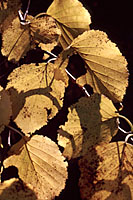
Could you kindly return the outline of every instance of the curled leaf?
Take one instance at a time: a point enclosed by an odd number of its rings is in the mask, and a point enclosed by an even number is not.
[[[46,199],[50,200],[54,199],[54,197],[59,195],[62,189],[64,189],[67,176],[67,164],[66,160],[64,163],[64,158],[59,150],[57,145],[52,141],[48,138],[42,136],[34,135],[29,142],[25,144],[23,150],[22,150],[20,155],[14,155],[10,157],[4,161],[4,166],[7,167],[13,165],[18,168],[18,173],[20,177],[26,184],[30,184],[32,187],[34,192],[38,198],[39,200],[43,200]]]
[[[26,65],[22,65],[22,66],[16,69],[10,74],[8,78],[9,82],[7,86],[11,96],[13,115],[13,119],[16,123],[22,130],[25,134],[28,133],[32,133],[39,129],[43,126],[47,124],[48,119],[53,118],[61,108],[63,104],[63,100],[66,83],[61,80],[57,80],[54,78],[55,74],[55,70],[59,67],[51,63],[47,64],[41,64],[35,67],[35,64]]]
[[[10,119],[12,112],[10,97],[8,91],[4,90],[0,85],[0,131],[1,133],[4,129],[5,125],[8,125],[10,121]]]
[[[85,30],[89,30],[89,26],[91,22],[90,14],[88,12],[78,0],[54,0],[52,4],[50,6],[47,11],[47,14],[51,16],[55,19],[56,19],[58,27],[60,28],[62,34],[60,38],[60,43],[62,44],[63,48],[65,48],[71,44],[72,40],[80,34],[82,34]]]
[[[81,173],[80,179],[79,180],[79,184],[81,197],[83,200],[110,199],[118,199],[125,200],[132,199],[133,197],[133,159],[132,146],[128,145],[126,146],[121,142],[117,143],[111,143],[104,145],[99,145],[94,148],[90,148],[89,147],[88,152],[83,158],[79,160],[79,165]]]
[[[88,148],[96,145],[102,143],[108,142],[110,141],[112,136],[117,132],[117,123],[116,119],[118,115],[115,108],[110,100],[106,97],[102,95],[95,94],[89,98],[84,97],[79,100],[76,104],[72,105],[69,109],[68,117],[68,121],[62,126],[60,126],[58,137],[58,144],[65,148],[64,149],[63,155],[69,158],[73,158],[84,155],[88,152]]]
[[[83,33],[83,34],[79,36],[72,42],[71,47],[79,53],[79,54],[84,60],[86,64],[87,73],[83,76],[80,77],[76,82],[80,84],[82,82],[88,84],[92,87],[93,87],[94,92],[100,93],[105,95],[115,102],[121,102],[125,93],[127,85],[128,85],[128,72],[126,67],[127,65],[126,59],[123,57],[115,43],[112,43],[104,32],[100,31],[90,30],[92,31],[87,31]]]

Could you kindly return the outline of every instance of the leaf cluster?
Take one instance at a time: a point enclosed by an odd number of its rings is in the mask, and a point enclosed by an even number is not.
[[[8,61],[19,64],[20,59],[24,57],[30,49],[34,49],[37,46],[41,47],[44,52],[43,62],[37,65],[33,63],[20,65],[10,73],[7,79],[7,84],[5,89],[0,86],[0,136],[1,166],[2,173],[1,178],[2,182],[0,186],[0,199],[35,199],[42,200],[47,199],[51,200],[58,196],[65,187],[65,183],[68,176],[67,168],[68,164],[66,159],[80,158],[79,163],[81,174],[79,181],[79,186],[82,199],[104,199],[109,198],[115,199],[116,192],[120,199],[125,194],[125,199],[130,199],[133,192],[132,165],[133,157],[131,151],[131,147],[122,143],[116,144],[114,143],[110,144],[111,138],[118,132],[118,120],[120,116],[118,111],[113,103],[121,103],[125,94],[128,83],[128,77],[127,62],[117,46],[108,37],[103,31],[90,29],[91,17],[89,13],[78,0],[54,0],[46,12],[33,17],[28,15],[26,20],[30,21],[26,25],[21,24],[17,12],[21,6],[20,0],[9,0],[0,2],[0,20],[1,24],[0,29],[2,36],[2,55],[8,57]],[[86,84],[90,85],[93,89],[93,96],[88,94],[78,99],[78,101],[68,107],[68,111],[67,120],[64,125],[60,124],[57,134],[57,144],[49,138],[37,134],[36,131],[47,125],[49,121],[56,117],[62,108],[67,89],[70,85],[69,75],[73,78],[76,84],[83,89]],[[70,60],[74,55],[78,55],[81,59],[85,73],[79,75],[76,79],[68,70],[70,67]],[[6,169],[10,170],[13,166],[17,171],[15,177],[9,180],[2,177]],[[21,139],[14,144],[11,141],[11,133],[15,131],[21,135]],[[9,128],[6,152],[3,141],[5,128]],[[55,46],[60,46],[62,49],[61,53],[57,56],[51,53]],[[20,130],[17,130],[9,124],[13,121]],[[63,154],[59,149],[58,145],[63,147]],[[48,56],[53,55],[52,59]]]

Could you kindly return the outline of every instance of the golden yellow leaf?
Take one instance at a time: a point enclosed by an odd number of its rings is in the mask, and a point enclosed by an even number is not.
[[[30,184],[26,184],[18,179],[12,178],[12,179],[5,181],[4,182],[0,184],[0,200],[28,200],[32,199],[33,200],[37,200],[37,197],[32,189],[31,185]]]
[[[58,146],[52,141],[49,138],[37,135],[36,135],[32,137],[30,141],[26,143],[20,155],[14,155],[8,158],[4,161],[4,165],[5,167],[12,166],[12,165],[18,168],[18,173],[20,178],[27,184],[31,184],[36,195],[38,200],[43,200],[45,199],[50,200],[54,199],[54,197],[59,195],[61,191],[65,186],[65,182],[67,178],[67,163],[59,150]]]
[[[82,200],[94,200],[98,199],[103,200],[107,199],[110,200],[114,199],[121,200],[128,200],[133,198],[133,147],[129,145],[123,146],[125,145],[121,142],[117,143],[111,143],[103,145],[99,145],[94,148],[93,147],[88,149],[88,153],[84,157],[79,160],[79,165],[81,173],[80,179],[79,180],[79,184],[81,196]]]
[[[30,25],[30,29],[32,33],[31,34],[33,38],[34,36],[34,39],[42,42],[45,44],[51,44],[58,41],[59,35],[61,35],[61,31],[60,30],[56,25],[55,20],[51,17],[46,15],[46,16],[36,18],[32,21],[31,21]]]
[[[62,35],[60,39],[61,45],[65,48],[71,44],[72,40],[80,34],[82,34],[84,31],[89,30],[89,26],[91,22],[91,18],[89,13],[88,12],[78,0],[54,0],[52,4],[50,6],[47,11],[47,14],[51,16],[55,19],[56,19],[58,27],[60,28]]]
[[[2,36],[2,53],[4,56],[8,56],[8,60],[16,62],[20,60],[30,49],[34,48],[35,41],[36,42],[43,42],[47,44],[50,43],[50,44],[54,42],[55,41],[57,41],[60,34],[60,31],[56,26],[54,19],[51,18],[53,17],[44,16],[46,17],[36,18],[35,19],[31,16],[28,16],[28,20],[30,21],[31,19],[31,23],[24,26],[20,24],[20,20],[19,20],[18,16],[10,23],[12,24],[8,24],[7,28],[3,31]]]
[[[96,145],[96,144],[108,142],[110,141],[112,136],[116,133],[117,129],[117,123],[116,119],[118,115],[114,106],[113,105],[111,100],[110,100],[106,97],[102,95],[96,94],[95,94],[90,97],[91,98],[83,97],[76,103],[69,108],[68,119],[68,120],[65,124],[65,125],[60,126],[58,137],[58,144],[63,147],[64,147],[64,150],[63,155],[69,158],[73,158],[86,154],[88,151],[89,147]]]
[[[4,90],[0,85],[0,131],[1,133],[4,129],[5,125],[8,125],[10,121],[10,118],[12,114],[11,104],[10,97],[8,91]]]
[[[8,60],[11,61],[15,62],[19,61],[19,59],[23,57],[30,48],[30,44],[31,40],[30,35],[30,31],[29,27],[22,27],[22,25],[21,25],[18,17],[16,17],[12,22],[10,26],[6,29],[4,31],[2,35],[2,49],[1,51],[4,56],[8,56]]]
[[[55,74],[55,69],[59,67],[51,63],[47,64],[43,63],[36,67],[35,64],[26,65],[22,65],[22,66],[16,69],[10,74],[8,78],[9,82],[6,89],[8,89],[10,93],[11,97],[13,114],[13,119],[16,123],[22,130],[25,134],[29,133],[33,133],[34,131],[39,129],[43,126],[47,124],[48,119],[50,119],[54,117],[62,106],[66,83],[61,80],[57,80],[54,78]]]
[[[79,54],[84,60],[86,64],[87,73],[78,80],[77,83],[85,82],[93,87],[94,92],[97,92],[105,95],[111,99],[115,102],[121,102],[125,93],[127,85],[128,85],[128,72],[126,67],[127,63],[125,58],[123,57],[115,43],[112,43],[104,32],[100,31],[90,30],[92,31],[87,31],[83,33],[83,34],[79,36],[72,42],[71,47],[79,53]],[[82,80],[80,79],[84,79],[84,81]]]

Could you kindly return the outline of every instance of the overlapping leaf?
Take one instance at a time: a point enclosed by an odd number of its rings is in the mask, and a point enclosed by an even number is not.
[[[31,199],[33,200],[37,200],[37,198],[35,194],[32,189],[31,185],[30,184],[26,184],[18,179],[13,178],[13,179],[8,180],[3,182],[3,183],[0,184],[0,199],[3,200],[7,200],[5,199],[12,200],[18,199],[21,200],[27,200]]]
[[[110,41],[107,36],[104,32],[100,31],[90,30],[92,31],[87,31],[83,33],[83,34],[79,36],[72,42],[71,47],[79,53],[79,54],[84,60],[86,64],[87,73],[84,76],[80,77],[78,82],[77,83],[83,82],[88,84],[92,86],[94,90],[94,91],[107,96],[112,100],[115,102],[121,102],[125,93],[128,82],[128,74],[126,66],[127,64],[126,59],[123,57],[118,48],[115,44]]]
[[[79,166],[81,171],[81,175],[79,180],[79,184],[81,196],[82,200],[109,199],[109,200],[113,199],[124,200],[132,199],[133,197],[133,155],[132,150],[133,152],[132,146],[128,145],[126,146],[121,142],[119,142],[119,144],[114,143],[110,143],[102,146],[103,145],[98,145],[97,147],[88,149],[88,154],[85,155],[79,162]]]
[[[11,104],[10,97],[7,91],[5,91],[0,85],[0,134],[2,130],[3,132],[4,127],[9,124],[11,115],[12,113]]]
[[[55,116],[58,111],[62,107],[65,88],[67,85],[67,76],[64,83],[63,80],[57,80],[54,78],[55,74],[55,70],[59,67],[51,63],[47,64],[40,64],[39,66],[35,66],[35,64],[26,65],[22,65],[22,66],[16,69],[10,74],[8,78],[9,82],[6,89],[8,89],[10,93],[11,97],[13,114],[13,119],[16,123],[22,130],[25,133],[31,133],[40,128],[44,125],[46,125],[48,120]]]
[[[58,196],[61,191],[65,186],[65,182],[67,178],[67,164],[66,160],[64,163],[64,158],[59,150],[57,145],[52,141],[49,138],[41,136],[35,135],[37,136],[33,136],[29,142],[25,144],[23,150],[22,150],[20,155],[14,155],[10,157],[4,161],[4,166],[7,167],[13,165],[17,167],[20,178],[27,184],[31,184],[33,188],[33,190],[37,196],[39,200],[43,200],[46,199],[50,200],[54,199],[55,196]]]
[[[27,52],[29,50],[35,46],[34,43],[37,42],[43,42],[47,44],[50,43],[50,44],[53,43],[55,46],[57,43],[54,44],[58,39],[59,34],[60,36],[60,32],[59,30],[56,26],[54,19],[48,16],[46,16],[39,18],[35,18],[34,21],[32,16],[28,16],[28,19],[31,20],[31,23],[24,26],[20,24],[20,21],[18,17],[14,17],[16,18],[11,22],[11,24],[7,26],[7,28],[3,31],[2,38],[3,41],[2,46],[2,53],[4,56],[8,56],[8,60],[10,61],[11,60],[16,62],[17,61],[24,56]],[[6,26],[5,23],[4,26]]]
[[[78,0],[54,0],[52,4],[50,6],[47,11],[47,14],[52,16],[55,20],[56,19],[58,25],[61,31],[62,35],[60,38],[60,43],[62,44],[63,48],[65,48],[71,44],[72,40],[80,34],[82,34],[85,30],[89,30],[89,26],[91,22],[90,14],[88,12]]]
[[[108,142],[110,141],[112,136],[116,133],[117,129],[117,124],[116,119],[118,115],[115,108],[110,100],[106,97],[102,95],[95,94],[89,98],[84,97],[79,100],[76,104],[72,105],[69,109],[68,118],[68,122],[64,123],[66,124],[60,127],[58,138],[58,144],[65,148],[64,149],[63,155],[69,158],[74,158],[85,154],[88,152],[88,148],[96,145],[102,143]]]

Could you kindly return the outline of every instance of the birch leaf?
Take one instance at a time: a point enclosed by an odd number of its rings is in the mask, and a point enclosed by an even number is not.
[[[12,200],[18,200],[16,199],[23,200],[27,200],[31,199],[33,200],[37,200],[37,198],[33,191],[32,192],[32,188],[30,184],[26,184],[18,179],[12,178],[12,179],[5,181],[4,182],[0,184],[0,199],[3,200],[7,200],[5,199]]]
[[[12,118],[25,134],[29,133],[33,133],[34,131],[39,129],[43,126],[47,124],[48,119],[53,118],[61,108],[63,104],[63,99],[65,90],[66,82],[59,80],[54,79],[55,74],[55,70],[59,67],[51,63],[47,64],[41,64],[35,67],[35,64],[26,65],[22,65],[22,66],[16,69],[10,74],[8,78],[9,82],[6,89],[8,89],[10,93],[11,97],[13,114]]]
[[[76,104],[72,105],[69,109],[68,117],[68,121],[64,125],[60,126],[58,137],[58,144],[63,147],[64,147],[64,150],[63,155],[69,158],[75,158],[79,156],[82,156],[88,152],[88,148],[98,144],[108,142],[110,141],[112,136],[116,133],[117,129],[117,124],[116,119],[118,115],[115,108],[110,100],[106,97],[102,95],[95,94],[90,97],[91,98],[82,97]]]
[[[29,142],[25,144],[23,149],[20,155],[14,155],[8,158],[4,161],[4,166],[7,167],[13,165],[18,168],[18,172],[21,179],[27,184],[31,184],[35,193],[39,200],[43,200],[45,199],[50,200],[54,199],[54,197],[59,195],[61,191],[65,186],[65,182],[67,178],[67,164],[66,160],[64,163],[64,158],[59,150],[57,145],[52,141],[49,138],[37,135],[34,135]]]
[[[8,125],[10,121],[10,118],[12,113],[11,104],[10,97],[7,91],[5,90],[0,86],[0,134],[4,129],[5,125]]]
[[[28,20],[30,21],[31,19],[31,23],[27,25],[24,26],[20,24],[20,21],[18,17],[15,17],[15,18],[11,23],[4,31],[2,35],[2,53],[4,56],[8,56],[8,60],[16,62],[20,60],[20,58],[24,57],[29,50],[35,47],[35,42],[43,42],[47,44],[47,43],[51,43],[58,40],[58,36],[60,35],[60,31],[59,30],[56,26],[55,22],[52,18],[47,16],[40,18],[35,19],[31,16],[28,16]]]
[[[18,17],[16,17],[12,22],[10,26],[9,25],[7,29],[5,29],[2,35],[2,49],[1,51],[4,56],[8,56],[8,60],[11,61],[16,62],[20,60],[20,58],[24,56],[29,49],[30,51],[30,43],[31,39],[30,36],[30,32],[29,28],[25,27],[21,27],[23,26],[21,25]]]
[[[60,39],[60,42],[63,47],[64,48],[65,48],[71,44],[72,40],[80,34],[82,34],[85,30],[89,30],[89,26],[91,22],[91,18],[89,13],[88,12],[78,0],[54,0],[52,4],[50,6],[47,11],[47,14],[51,16],[55,19],[56,19],[58,27],[60,28],[62,35]]]
[[[107,36],[104,32],[100,31],[90,30],[92,31],[87,31],[78,37],[72,42],[71,47],[78,52],[80,56],[85,60],[87,72],[86,75],[81,77],[80,79],[86,79],[83,81],[92,86],[94,91],[95,92],[105,95],[115,102],[121,102],[125,93],[127,85],[128,85],[128,72],[126,67],[127,63],[125,58],[123,57],[118,48],[115,44],[110,41]],[[77,83],[81,83],[81,80],[78,82]]]
[[[16,16],[18,14],[16,14],[21,7],[21,1],[19,0],[1,0],[0,3],[0,32],[3,32],[9,25]]]
[[[79,185],[80,189],[81,197],[84,200],[93,200],[100,199],[102,200],[106,199],[110,200],[114,199],[123,200],[128,200],[133,198],[133,155],[133,151],[132,146],[129,145],[125,146],[122,142],[117,143],[111,143],[104,145],[99,145],[94,148],[89,148],[88,151],[89,153],[85,155],[82,159],[79,160],[79,165],[81,173],[81,175],[79,181]],[[120,162],[121,159],[121,164]]]

